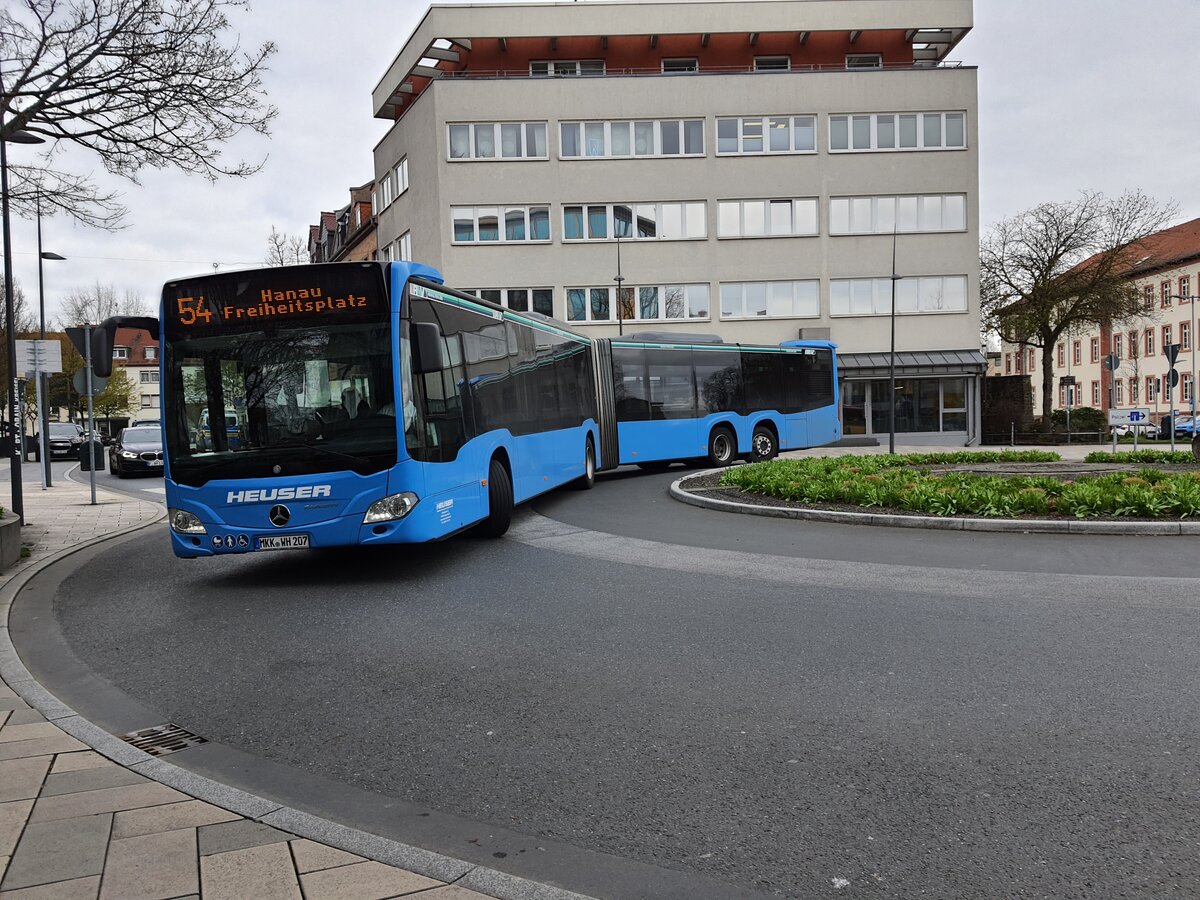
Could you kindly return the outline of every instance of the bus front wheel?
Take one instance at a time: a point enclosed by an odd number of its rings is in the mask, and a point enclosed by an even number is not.
[[[708,445],[709,450],[708,461],[712,466],[723,467],[731,465],[736,455],[736,440],[734,434],[727,428],[722,426],[713,429],[710,435]]]
[[[489,469],[488,484],[488,492],[489,508],[488,515],[478,526],[479,533],[488,537],[499,537],[505,534],[509,527],[513,510],[513,488],[511,479],[505,466],[497,459],[492,459]]]
[[[572,487],[578,490],[589,490],[595,485],[596,465],[595,450],[590,436],[586,441],[585,452],[585,461],[584,474],[578,478],[572,483]]]
[[[773,430],[765,425],[757,425],[754,430],[751,443],[751,452],[748,459],[753,462],[767,461],[777,457],[779,450],[778,443]]]

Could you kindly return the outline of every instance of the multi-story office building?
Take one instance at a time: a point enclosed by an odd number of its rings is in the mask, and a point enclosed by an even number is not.
[[[1127,274],[1141,302],[1141,314],[1121,322],[1094,326],[1063,337],[1052,350],[1051,366],[1054,378],[1052,410],[1067,407],[1069,385],[1062,377],[1074,378],[1074,392],[1070,399],[1071,407],[1120,408],[1148,408],[1158,417],[1172,409],[1192,412],[1193,387],[1200,362],[1194,340],[1199,310],[1195,301],[1200,288],[1200,219],[1195,219],[1154,234],[1142,242],[1138,262]],[[1030,374],[1035,415],[1042,410],[1042,349],[1005,342],[1002,348],[1003,366],[998,375]],[[1164,346],[1180,344],[1176,367],[1180,380],[1173,390],[1169,387]],[[1103,364],[1103,358],[1113,352],[1120,360],[1114,380]]]
[[[666,331],[718,333],[727,341],[775,343],[800,337],[830,338],[840,345],[845,431],[875,436],[888,430],[888,368],[895,320],[897,428],[909,440],[962,445],[977,440],[979,383],[986,363],[980,351],[978,287],[978,182],[976,70],[945,59],[972,26],[972,0],[671,0],[634,2],[432,6],[373,92],[375,115],[396,122],[374,151],[380,258],[421,260],[442,270],[448,283],[514,307],[553,315],[594,336]]]

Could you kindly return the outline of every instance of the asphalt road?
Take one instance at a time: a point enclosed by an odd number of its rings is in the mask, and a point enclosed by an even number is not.
[[[174,560],[162,533],[149,534],[97,555],[62,584],[53,600],[54,623],[82,665],[147,708],[228,748],[355,790],[448,817],[432,848],[470,857],[483,842],[490,865],[608,897],[664,896],[647,873],[659,870],[705,879],[712,897],[755,889],[788,897],[1200,896],[1200,804],[1195,787],[1200,726],[1199,630],[1192,538],[969,534],[813,524],[712,513],[676,504],[666,496],[669,475],[610,474],[590,493],[557,492],[533,504],[509,538],[498,543],[464,538],[426,547]],[[410,838],[398,816],[355,822],[356,806],[317,792],[310,809]],[[563,846],[653,867],[597,876]],[[103,699],[57,685],[84,715],[113,718]],[[54,663],[30,665],[55,690]],[[13,628],[19,649],[36,610]]]

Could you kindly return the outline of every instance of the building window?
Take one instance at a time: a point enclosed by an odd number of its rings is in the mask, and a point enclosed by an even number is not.
[[[1181,351],[1187,351],[1191,349],[1190,322],[1182,322],[1180,325],[1180,335]]]
[[[530,66],[530,75],[535,76],[549,76],[601,75],[605,74],[605,60],[585,60],[573,61],[567,60],[565,61],[531,61]]]
[[[1059,343],[1056,348],[1057,360],[1057,366],[1061,368],[1065,367],[1065,346],[1063,343]]]
[[[492,243],[547,242],[551,240],[548,206],[512,207],[452,207],[453,243]]]
[[[1119,407],[1124,405],[1124,387],[1123,383],[1120,379],[1116,379],[1114,383],[1115,385],[1115,404]]]
[[[882,58],[881,54],[850,54],[845,56],[845,65],[847,69],[877,69],[882,68]]]
[[[698,71],[698,60],[695,58],[682,58],[678,59],[666,59],[662,60],[662,72],[667,73],[673,73],[694,72]]]
[[[1058,405],[1061,409],[1066,406],[1066,392],[1067,386],[1061,383],[1059,386]]]
[[[790,69],[790,58],[786,56],[764,56],[755,58],[754,67],[756,71],[786,71]]]
[[[394,199],[392,173],[389,171],[383,178],[380,183],[380,188],[382,200],[382,207],[386,208],[391,204]]]
[[[601,158],[703,156],[705,151],[703,118],[669,120],[560,122],[560,155],[562,159]]]
[[[966,275],[960,276],[933,276],[900,278],[895,281],[896,313],[900,314],[966,311]],[[830,283],[830,316],[890,315],[890,301],[893,281],[889,278],[862,278],[858,279],[833,279]]]
[[[471,289],[470,293],[518,312],[534,312],[551,317],[554,315],[553,288],[540,288]]]
[[[1155,342],[1154,330],[1151,328],[1145,330],[1144,341],[1145,339],[1145,351],[1144,355],[1148,357],[1154,355],[1154,340]]]
[[[1147,403],[1154,402],[1157,400],[1158,388],[1157,379],[1148,375],[1145,379],[1145,394]]]
[[[1113,346],[1113,353],[1120,359],[1123,355],[1123,338],[1121,334],[1113,334],[1112,338]]]
[[[1139,386],[1136,378],[1129,378],[1129,385],[1130,403],[1135,406],[1139,400]]]
[[[1094,407],[1100,407],[1100,381],[1091,381],[1092,405]]]
[[[829,118],[829,147],[831,152],[841,152],[960,149],[965,147],[965,112],[927,112],[927,113],[834,115]]]
[[[1005,360],[1005,374],[1008,375],[1012,374],[1012,354],[1006,353],[1004,358]]]
[[[880,234],[922,232],[962,231],[966,228],[965,213],[965,194],[892,197],[831,197],[830,202],[830,234]]]
[[[159,383],[159,373],[156,369],[155,371],[141,371],[139,374],[139,379],[140,383],[145,384]]]
[[[709,301],[709,287],[706,283],[685,285],[659,285],[624,287],[621,291],[619,315],[622,321],[663,321],[687,319],[706,319],[710,318]],[[615,287],[568,287],[566,291],[567,321],[580,323],[617,321],[618,316]]]
[[[1077,340],[1073,342],[1072,349],[1073,364],[1076,366],[1082,365],[1082,342]]]
[[[727,283],[720,284],[721,319],[820,317],[819,280],[795,281]]]
[[[1163,281],[1160,286],[1161,296],[1161,305],[1164,307],[1172,306],[1171,285],[1169,281]]]
[[[113,351],[113,359],[128,360],[129,358],[129,348],[121,346],[114,346]]]
[[[705,202],[681,202],[677,203],[567,205],[563,207],[563,242],[622,239],[641,240],[672,240],[701,239],[707,237],[706,206]]]
[[[1100,342],[1098,337],[1094,337],[1090,339],[1090,346],[1091,362],[1094,363],[1099,362],[1100,354]]]
[[[1128,333],[1128,349],[1131,358],[1137,358],[1138,354],[1138,336],[1136,331],[1132,331]]]
[[[1181,302],[1189,302],[1191,298],[1190,283],[1190,275],[1179,276],[1178,283],[1178,295],[1182,298]]]
[[[1192,397],[1192,376],[1190,372],[1184,372],[1181,377],[1181,388],[1182,392],[1181,397],[1182,401],[1190,404]]]
[[[1015,374],[1023,374],[1023,363],[1024,355],[1023,351],[1018,351],[1014,353],[1015,367]]]
[[[1035,369],[1035,351],[1031,348],[1028,352],[1028,370],[1031,374]]]
[[[717,119],[718,155],[751,155],[785,153],[816,153],[815,116],[800,116],[761,116],[738,118],[721,118]]]
[[[548,159],[547,136],[547,124],[543,122],[518,122],[496,123],[454,123],[448,126],[449,140],[449,159],[454,160],[493,160]],[[405,173],[404,187],[407,188],[407,167],[404,159]]]
[[[411,231],[404,233],[397,241],[395,247],[395,254],[393,258],[403,261],[413,261],[412,248],[412,240]]]
[[[718,238],[740,238],[794,236],[814,236],[818,234],[818,201],[814,199],[776,199],[772,200],[731,200],[718,202]]]
[[[407,157],[404,157],[396,166],[394,170],[395,186],[395,195],[398,197],[407,191],[409,186]]]
[[[1162,340],[1161,346],[1164,348],[1164,353],[1166,347],[1172,343],[1171,336],[1172,338],[1172,327],[1169,325],[1163,325],[1161,334]]]

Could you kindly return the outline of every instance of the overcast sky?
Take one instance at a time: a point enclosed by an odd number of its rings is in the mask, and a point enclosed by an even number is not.
[[[144,173],[140,186],[106,176],[95,159],[77,153],[69,156],[76,170],[96,172],[102,183],[120,190],[130,211],[127,228],[112,234],[79,227],[63,219],[43,220],[43,246],[70,259],[46,264],[47,319],[56,319],[59,299],[71,290],[100,283],[134,291],[155,305],[164,280],[213,269],[257,265],[265,258],[270,228],[304,236],[321,211],[346,205],[349,188],[372,178],[372,148],[386,132],[386,123],[372,118],[371,91],[428,6],[414,0],[363,0],[331,4],[326,0],[252,0],[252,10],[236,21],[244,45],[273,40],[280,46],[265,82],[279,113],[271,138],[247,137],[230,148],[229,156],[267,160],[262,172],[247,180],[210,182],[168,171]],[[1200,0],[975,0],[975,27],[950,56],[980,70],[980,227],[1046,200],[1069,200],[1085,189],[1113,195],[1138,187],[1159,201],[1179,203],[1178,222],[1200,217],[1200,107],[1196,87],[1200,79],[1187,42],[1200,34]],[[32,223],[15,220],[13,234],[15,277],[35,307],[37,299],[36,239]],[[9,146],[10,159],[25,161],[36,147]]]

